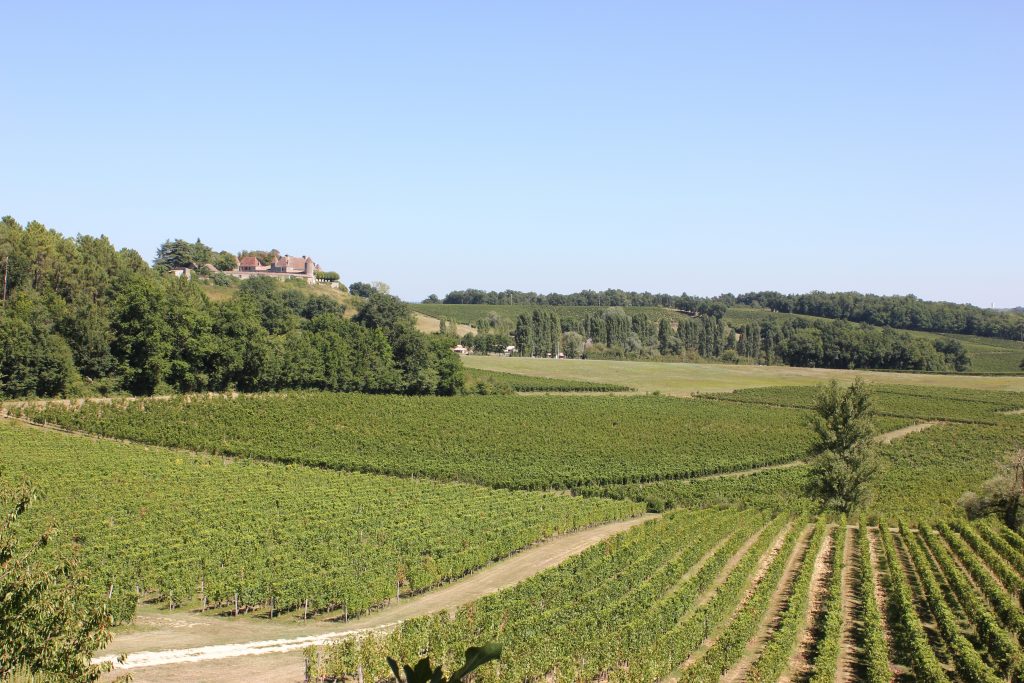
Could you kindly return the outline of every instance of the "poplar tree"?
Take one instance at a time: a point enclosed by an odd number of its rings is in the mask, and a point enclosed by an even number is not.
[[[870,483],[878,471],[877,457],[874,447],[875,427],[873,421],[872,392],[867,383],[857,377],[851,386],[844,388],[835,380],[824,386],[816,396],[810,425],[816,437],[809,451],[812,459],[809,493],[826,507],[848,514],[867,501]]]

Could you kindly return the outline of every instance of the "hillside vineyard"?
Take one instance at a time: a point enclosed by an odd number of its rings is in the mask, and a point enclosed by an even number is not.
[[[851,518],[826,512],[808,494],[812,472],[809,421],[819,387],[785,386],[703,394],[687,399],[645,395],[605,395],[583,382],[479,372],[473,380],[487,386],[475,396],[413,397],[312,392],[5,403],[0,432],[0,475],[7,486],[31,479],[44,493],[18,530],[27,539],[52,526],[62,530],[44,551],[49,559],[74,552],[88,572],[88,599],[128,626],[139,615],[215,615],[226,624],[280,623],[282,631],[259,631],[268,643],[309,623],[314,634],[357,629],[312,646],[300,637],[289,647],[312,681],[387,680],[389,655],[410,662],[424,655],[451,671],[467,648],[491,641],[503,644],[503,658],[475,673],[477,681],[835,681],[992,681],[1024,678],[1024,538],[995,518],[967,521],[960,500],[1007,466],[1024,433],[1024,394],[891,384],[872,387],[879,469],[866,504]],[[646,511],[659,514],[546,570],[521,573],[491,594],[458,600],[460,578],[562,532],[634,518]],[[454,591],[450,611],[407,607],[444,584]],[[175,665],[134,665],[142,680],[156,680]]]
[[[69,531],[57,535],[48,550],[54,554],[74,548],[90,572],[95,599],[110,601],[116,621],[130,621],[140,599],[156,601],[169,609],[196,607],[230,613],[298,610],[299,615],[324,611],[352,617],[401,594],[415,593],[462,575],[552,534],[638,514],[637,504],[368,475],[243,460],[230,462],[218,457],[93,440],[0,422],[0,473],[7,482],[29,479],[43,490],[43,499],[32,509],[22,531],[28,538],[50,525]]]
[[[815,681],[851,680],[890,681],[896,672],[924,681],[995,681],[1018,678],[1024,671],[1024,653],[1020,644],[1024,623],[1017,591],[1024,565],[1024,538],[991,522],[920,525],[901,523],[898,530],[797,516],[770,517],[751,512],[706,511],[674,514],[634,529],[531,581],[463,608],[455,616],[441,615],[410,621],[390,633],[307,650],[307,667],[316,680],[335,680],[358,670],[382,678],[383,653],[429,651],[442,662],[453,662],[470,643],[501,639],[512,656],[480,675],[483,681],[519,681],[554,675],[560,679],[642,681],[673,679],[692,681],[804,679]]]

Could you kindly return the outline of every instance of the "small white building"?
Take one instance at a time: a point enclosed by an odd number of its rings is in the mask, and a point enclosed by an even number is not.
[[[452,351],[456,353],[456,354],[465,355],[469,353],[469,349],[468,349],[461,344],[457,344],[456,346],[452,348]]]

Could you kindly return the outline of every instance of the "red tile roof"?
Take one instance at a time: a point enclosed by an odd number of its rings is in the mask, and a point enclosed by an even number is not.
[[[277,259],[274,264],[275,268],[281,270],[291,270],[302,271],[305,267],[306,259],[301,257],[284,256]]]

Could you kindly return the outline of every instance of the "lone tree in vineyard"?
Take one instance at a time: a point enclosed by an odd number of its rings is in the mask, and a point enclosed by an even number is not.
[[[813,460],[808,493],[827,507],[847,514],[866,501],[870,482],[878,470],[877,459],[873,444],[875,428],[871,420],[872,414],[871,391],[867,383],[857,378],[850,387],[844,388],[835,380],[823,387],[816,397],[811,425],[816,437],[810,451]]]
[[[971,519],[993,514],[998,514],[1007,526],[1016,530],[1021,530],[1024,516],[1024,449],[1017,449],[996,475],[982,484],[978,492],[966,492],[959,501]]]

